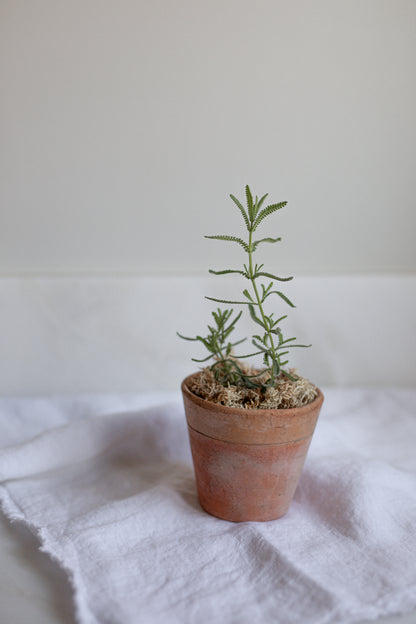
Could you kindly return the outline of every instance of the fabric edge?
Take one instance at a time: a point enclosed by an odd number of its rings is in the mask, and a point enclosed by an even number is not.
[[[75,619],[78,624],[99,624],[94,616],[89,609],[87,603],[85,590],[76,571],[61,557],[55,553],[60,551],[60,545],[49,534],[47,530],[40,528],[29,522],[22,511],[12,498],[4,485],[0,485],[0,510],[11,523],[16,522],[21,522],[35,536],[39,543],[39,550],[49,556],[51,560],[63,570],[68,579],[72,595],[71,595]]]

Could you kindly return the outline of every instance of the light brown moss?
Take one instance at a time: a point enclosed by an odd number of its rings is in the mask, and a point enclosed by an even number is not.
[[[263,409],[290,408],[303,406],[313,401],[317,395],[317,388],[308,380],[295,374],[293,370],[288,371],[297,379],[292,381],[282,374],[278,378],[274,387],[268,389],[263,393],[259,390],[246,388],[229,384],[226,388],[217,381],[209,368],[205,368],[194,376],[188,385],[190,391],[198,396],[207,400],[227,406]]]

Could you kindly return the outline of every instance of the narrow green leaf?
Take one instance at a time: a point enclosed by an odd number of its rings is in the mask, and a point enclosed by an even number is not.
[[[209,239],[213,239],[226,241],[235,242],[242,246],[244,250],[248,253],[249,249],[248,246],[241,238],[228,235],[215,235],[207,236],[206,234],[205,238]]]
[[[257,241],[255,241],[255,243],[266,242],[272,243],[277,242],[281,240],[281,237],[274,238],[268,237],[261,239]]]
[[[290,306],[294,308],[296,307],[282,292],[278,291],[271,291],[265,296],[267,297],[273,294],[277,294],[280,297]]]
[[[240,311],[232,322],[229,327],[231,328],[237,323],[240,318],[242,314],[242,311]],[[232,310],[231,311],[232,313]]]
[[[257,344],[258,343],[254,340],[252,340],[252,344],[258,349],[262,352],[264,353],[264,352],[268,351],[268,349],[261,345]]]
[[[275,280],[284,282],[289,281],[293,279],[293,276],[284,278],[276,276],[276,275],[266,272],[257,272],[253,275],[254,279],[261,276],[268,277]]]
[[[273,238],[269,237],[265,237],[267,238],[260,239],[252,243],[252,250],[253,252],[257,249],[258,245],[265,242],[270,243],[275,243],[279,241],[281,241],[281,237]]]
[[[253,219],[255,220],[259,211],[260,208],[259,203],[258,196],[256,195],[254,204],[253,209]]]
[[[283,374],[290,380],[294,382],[296,381],[296,377],[294,377],[286,371],[282,369],[282,374]],[[286,365],[288,363],[286,360],[286,362],[282,364],[282,366]]]
[[[250,302],[254,303],[254,301],[251,295],[247,289],[244,289],[243,293],[247,298],[248,300],[249,298]]]
[[[289,338],[284,340],[282,338],[282,342],[281,340],[280,345],[285,344],[289,342],[291,342],[297,339],[295,338],[297,337],[291,337],[293,338]]]
[[[217,271],[210,269],[209,268],[209,273],[216,275],[232,274],[232,273],[236,274],[240,274],[248,278],[248,276],[244,271],[240,270],[233,270],[229,269]]]
[[[250,189],[248,185],[246,185],[245,190],[247,202],[248,212],[251,223],[253,222],[254,217],[253,204],[253,200],[252,195]]]
[[[249,305],[249,312],[251,317],[253,321],[260,325],[264,330],[265,328],[264,324],[260,318],[256,316],[253,305]]]
[[[197,336],[197,339],[204,344],[204,345],[208,350],[212,350],[212,346],[210,341],[207,339],[200,336]]]
[[[272,370],[271,379],[273,383],[270,385],[274,385],[275,379],[279,376],[280,372],[280,364],[278,360],[279,359],[273,359],[272,366]]]
[[[263,203],[267,197],[268,195],[268,193],[267,193],[258,201],[257,206],[257,211],[259,211]]]
[[[243,355],[239,356],[235,355],[233,357],[238,359],[242,359],[250,357],[253,357],[259,355],[263,353],[262,351],[259,351],[257,352],[245,355]]]
[[[220,303],[222,303],[236,305],[244,304],[245,305],[249,304],[249,302],[247,301],[233,301],[225,300],[217,298],[206,296],[205,297],[206,299]],[[254,305],[259,305],[255,303]]]
[[[288,315],[284,315],[282,316],[273,323],[274,327],[276,325],[283,320],[286,319]]]
[[[247,339],[248,338],[245,338],[241,339],[233,343],[231,343],[232,348],[233,347],[238,345],[246,341]]]
[[[233,326],[226,328],[222,328],[221,333],[221,341],[224,342],[232,332],[234,328]]]
[[[243,217],[247,230],[250,230],[250,225],[248,217],[246,212],[243,206],[239,201],[234,195],[230,194],[231,199],[232,199],[239,209]]]
[[[282,202],[270,205],[265,208],[259,213],[255,222],[253,226],[253,231],[255,230],[264,218],[287,205],[287,201],[283,202]]]
[[[193,361],[200,363],[207,361],[213,357],[214,357],[214,354],[211,354],[205,358],[202,359],[192,358],[192,362]]]
[[[273,284],[271,281],[267,287],[264,286],[264,284],[261,284],[262,292],[262,298],[261,296],[262,302],[267,298],[267,297],[271,288],[272,288]]]
[[[198,338],[187,337],[182,335],[178,332],[175,333],[181,338],[185,340],[192,341],[198,341]]]

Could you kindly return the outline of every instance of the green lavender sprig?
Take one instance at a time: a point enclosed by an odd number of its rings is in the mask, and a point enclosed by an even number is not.
[[[256,352],[245,355],[235,355],[232,349],[246,339],[231,343],[228,338],[241,316],[241,310],[232,321],[233,309],[220,310],[212,313],[216,326],[208,326],[209,333],[206,337],[198,336],[190,338],[177,334],[182,338],[201,342],[210,353],[206,358],[193,361],[204,362],[214,358],[211,368],[218,380],[225,385],[229,383],[264,390],[275,385],[278,376],[282,373],[293,381],[293,376],[282,368],[288,364],[288,360],[283,361],[284,356],[288,354],[290,348],[311,346],[295,344],[296,337],[284,339],[282,331],[278,324],[288,317],[284,315],[276,319],[273,312],[267,313],[264,304],[271,295],[276,295],[291,307],[296,307],[283,292],[274,289],[274,281],[290,281],[293,277],[280,277],[263,269],[263,265],[254,263],[253,256],[260,244],[267,243],[277,243],[281,237],[273,238],[269,237],[253,240],[253,234],[264,220],[275,212],[286,206],[287,202],[274,203],[262,208],[268,194],[254,198],[248,185],[245,187],[246,207],[233,195],[229,195],[240,212],[248,233],[248,241],[238,237],[229,235],[206,236],[205,238],[237,243],[249,257],[242,269],[208,270],[216,275],[238,274],[249,280],[251,289],[245,288],[242,292],[244,299],[236,301],[211,297],[205,297],[215,302],[234,305],[246,305],[252,320],[260,333],[253,334],[251,340]],[[264,368],[256,374],[248,375],[239,365],[238,360],[252,357],[262,355]],[[263,277],[272,280],[266,283]]]

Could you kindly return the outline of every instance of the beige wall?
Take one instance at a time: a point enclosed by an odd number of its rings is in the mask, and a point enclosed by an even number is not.
[[[240,196],[247,181],[258,194],[269,191],[273,200],[289,200],[288,210],[276,217],[271,233],[284,234],[283,248],[268,250],[264,258],[276,268],[298,274],[414,272],[416,124],[415,38],[416,4],[413,0],[294,0],[242,0],[108,1],[2,0],[0,7],[1,110],[0,265],[1,274],[155,272],[188,273],[240,262],[242,258],[234,247],[201,239],[202,233],[234,232],[239,226],[239,216],[226,196],[231,192]]]

